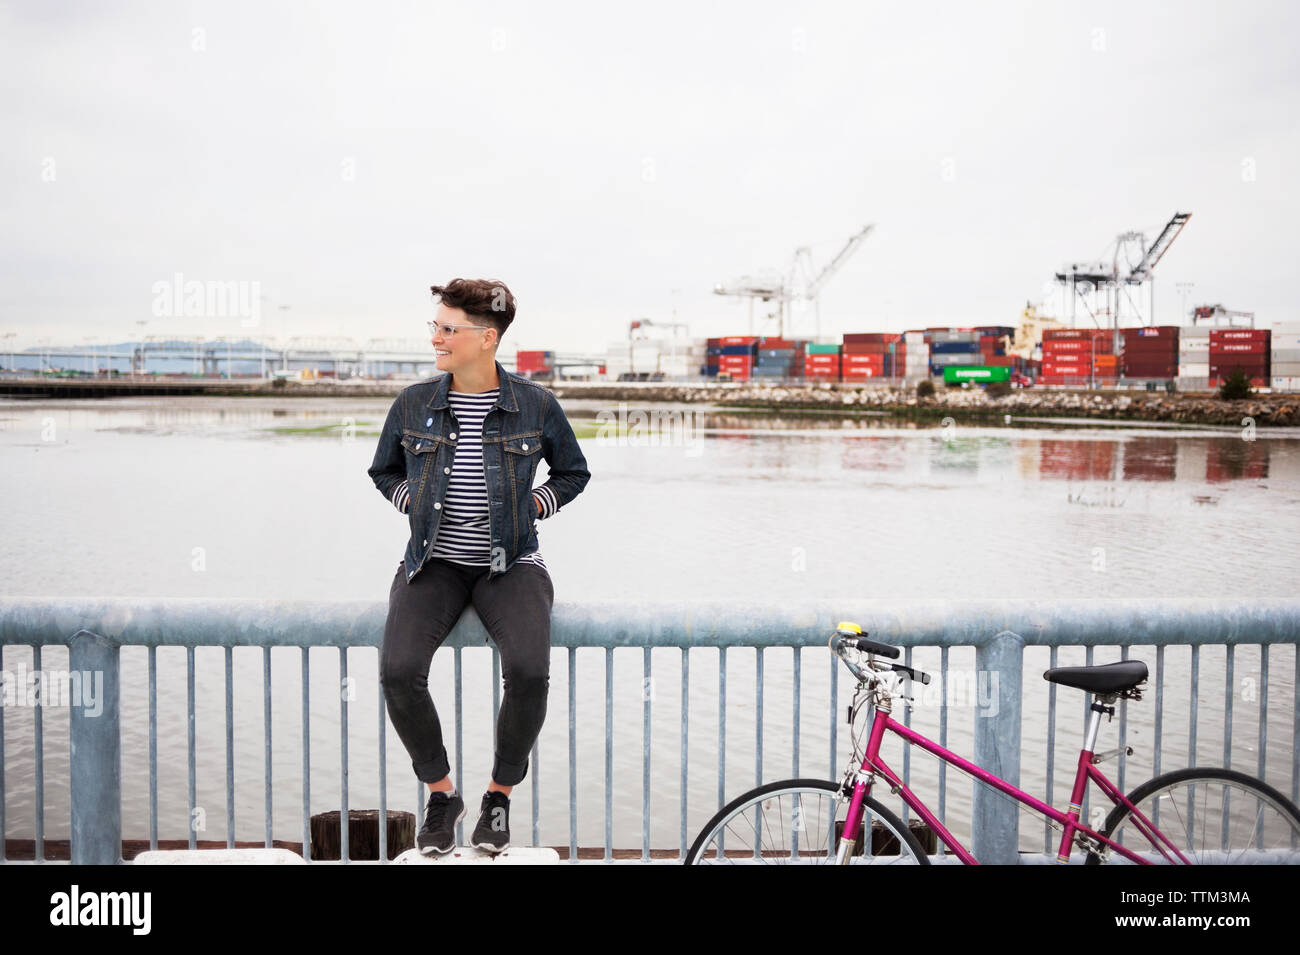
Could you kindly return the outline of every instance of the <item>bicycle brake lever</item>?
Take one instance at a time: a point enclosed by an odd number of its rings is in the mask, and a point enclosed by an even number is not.
[[[931,680],[929,674],[901,664],[890,664],[891,668],[894,672],[901,673],[905,675],[914,681],[918,681],[924,685],[928,685]]]

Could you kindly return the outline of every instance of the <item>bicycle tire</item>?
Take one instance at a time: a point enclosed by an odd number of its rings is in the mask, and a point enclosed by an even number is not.
[[[1191,862],[1205,864],[1272,864],[1260,852],[1265,835],[1279,850],[1296,851],[1300,844],[1300,809],[1273,787],[1259,779],[1237,771],[1214,767],[1193,767],[1159,775],[1134,789],[1127,799],[1168,837]],[[1128,806],[1118,805],[1112,809],[1100,834],[1119,842],[1125,834],[1132,834],[1127,849],[1141,853],[1134,844],[1147,848],[1152,862],[1168,862],[1152,849],[1150,840],[1131,825],[1118,838],[1114,835],[1131,819]],[[1229,821],[1234,793],[1237,797],[1238,810],[1245,803],[1247,811]],[[1158,809],[1168,805],[1175,822],[1161,822]],[[1099,854],[1089,851],[1085,865],[1102,864]],[[1110,863],[1132,864],[1110,849]],[[1207,827],[1196,849],[1198,821]],[[1222,802],[1210,798],[1215,789],[1223,790]],[[1249,829],[1237,830],[1237,819],[1246,819]],[[1248,802],[1253,796],[1260,808],[1252,811]],[[1197,796],[1197,784],[1202,784],[1205,796]],[[1266,823],[1264,817],[1266,809],[1272,810]],[[1218,842],[1218,847],[1207,846],[1207,842]],[[1254,845],[1245,844],[1246,840],[1256,841]]]
[[[700,831],[683,861],[687,865],[760,863],[765,864],[790,864],[794,862],[806,862],[810,864],[835,864],[834,823],[840,822],[839,809],[848,807],[848,797],[842,795],[840,784],[826,779],[800,778],[783,780],[759,786],[735,798],[716,813]],[[784,837],[780,846],[763,847],[761,833],[765,827],[763,820],[772,821],[763,803],[777,802],[776,819],[784,820],[782,796],[809,797],[823,803],[829,800],[835,807],[834,819],[826,820],[819,810],[811,819],[813,831],[824,829],[826,837],[817,841],[818,850],[799,855],[791,835],[792,858],[787,858]],[[863,806],[885,830],[898,840],[898,855],[855,856],[851,864],[930,864],[919,841],[894,813],[868,796]],[[733,831],[737,842],[747,847],[743,853],[729,853],[724,841],[717,856],[709,859],[708,850],[718,836],[727,834],[733,821],[743,818],[747,810],[753,810],[757,824],[745,820],[746,827]],[[789,807],[799,806],[798,818],[803,816],[803,802],[791,799]],[[760,845],[755,853],[751,847],[756,834]]]

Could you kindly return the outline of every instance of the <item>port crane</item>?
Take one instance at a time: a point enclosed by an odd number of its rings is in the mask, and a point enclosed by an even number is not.
[[[1226,309],[1221,303],[1209,306],[1201,306],[1194,309],[1192,317],[1192,324],[1196,325],[1199,320],[1206,320],[1207,324],[1218,326],[1253,328],[1254,324],[1255,313]],[[1241,324],[1234,323],[1234,319],[1243,319]]]
[[[749,325],[752,332],[754,300],[777,303],[776,311],[769,317],[778,317],[778,336],[784,337],[788,304],[793,301],[812,301],[815,309],[815,335],[820,335],[819,297],[822,291],[830,279],[844,264],[874,227],[869,223],[851,238],[819,273],[813,264],[811,246],[801,246],[795,250],[789,274],[781,275],[769,270],[752,277],[744,276],[729,283],[715,285],[714,294],[746,299],[749,303]]]
[[[1068,289],[1069,299],[1070,326],[1075,328],[1075,305],[1081,301],[1097,327],[1101,328],[1101,317],[1109,316],[1115,347],[1119,348],[1121,308],[1122,300],[1128,298],[1140,326],[1154,324],[1154,269],[1190,219],[1192,213],[1175,213],[1148,248],[1145,233],[1134,231],[1122,232],[1116,239],[1113,256],[1109,262],[1102,260],[1069,264],[1055,275],[1056,281]],[[1128,295],[1126,287],[1146,284],[1149,294],[1148,321]],[[1103,308],[1089,307],[1087,296],[1092,295],[1094,307],[1098,292],[1102,295]]]
[[[639,337],[643,339],[647,338],[644,332],[645,327],[652,326],[673,329],[675,334],[677,330],[688,331],[688,324],[676,322],[654,322],[646,317],[630,321],[628,335],[628,370],[635,372],[634,363],[634,353],[633,342]],[[641,335],[637,336],[637,331],[642,331]],[[657,367],[654,371],[660,371]]]

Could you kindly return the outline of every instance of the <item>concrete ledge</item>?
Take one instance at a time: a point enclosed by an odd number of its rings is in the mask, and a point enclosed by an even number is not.
[[[444,855],[432,854],[427,856],[414,849],[407,850],[393,860],[391,864],[436,865],[538,865],[559,863],[558,853],[551,848],[512,847],[499,854],[492,854],[473,847],[457,847]]]
[[[141,851],[132,861],[136,865],[307,865],[306,861],[299,855],[286,849],[271,848],[255,849],[164,850]]]

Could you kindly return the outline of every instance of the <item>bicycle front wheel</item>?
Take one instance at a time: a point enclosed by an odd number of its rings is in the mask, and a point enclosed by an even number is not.
[[[1110,814],[1101,833],[1153,864],[1300,864],[1300,810],[1274,788],[1260,780],[1232,770],[1219,768],[1191,768],[1160,775],[1138,787],[1127,798],[1173,845],[1177,853],[1164,840],[1148,838],[1127,806],[1119,805]],[[1110,848],[1107,861],[1113,864],[1133,864]],[[1102,861],[1096,853],[1090,853],[1086,864],[1095,865]]]
[[[837,782],[815,779],[791,779],[762,785],[732,800],[703,827],[683,862],[688,865],[820,865],[833,864],[849,801]],[[858,846],[849,864],[930,864],[918,840],[895,814],[868,796],[864,804],[864,824],[859,830]]]

